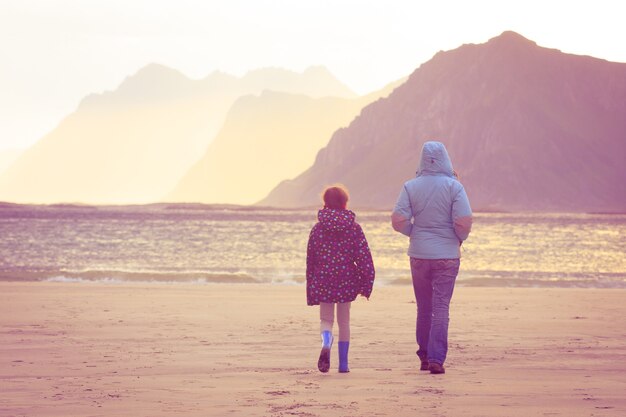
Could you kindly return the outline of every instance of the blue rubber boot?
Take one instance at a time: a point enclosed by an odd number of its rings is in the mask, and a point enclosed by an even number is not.
[[[322,343],[322,350],[321,350],[318,362],[318,367],[319,371],[325,373],[329,371],[330,365],[330,353],[333,341],[333,337],[331,331],[324,331],[321,333]]]
[[[338,341],[339,363],[339,367],[338,371],[341,373],[346,373],[350,372],[348,365],[348,361],[349,341]]]

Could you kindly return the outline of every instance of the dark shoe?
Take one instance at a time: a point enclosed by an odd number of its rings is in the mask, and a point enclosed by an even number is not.
[[[338,344],[339,358],[339,362],[338,373],[346,373],[350,372],[348,364],[349,341],[339,341]]]
[[[427,359],[426,352],[423,352],[418,350],[416,353],[420,359],[421,364],[420,365],[420,370],[423,371],[428,371],[429,369],[429,363]]]
[[[430,362],[428,368],[431,374],[444,374],[445,372],[445,368],[440,364],[434,362]]]
[[[330,365],[330,348],[323,347],[320,354],[318,361],[318,367],[319,371],[323,373],[327,373],[329,371]]]

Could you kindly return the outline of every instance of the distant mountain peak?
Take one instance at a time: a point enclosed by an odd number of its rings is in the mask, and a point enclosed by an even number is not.
[[[192,80],[179,71],[161,64],[151,63],[139,69],[135,74],[126,78],[117,89],[117,93],[140,100],[153,99],[160,97],[165,99],[169,99],[184,86],[188,87]]]
[[[139,75],[145,73],[172,74],[176,73],[177,74],[182,74],[177,70],[159,63],[153,63],[149,63],[140,68],[135,75]]]
[[[522,35],[514,31],[510,30],[505,30],[507,31],[504,31],[499,35],[491,39],[505,39],[525,42],[532,43],[534,44],[535,42],[528,39]]]
[[[189,78],[179,71],[161,64],[155,63],[150,63],[141,68],[133,75],[126,78],[122,85],[127,84],[131,84],[138,81],[143,83],[143,80],[154,81],[168,81],[173,82],[188,81]]]
[[[508,30],[503,32],[499,35],[495,37],[490,39],[486,44],[495,45],[501,45],[505,47],[518,46],[537,46],[536,42],[528,39],[521,35],[516,32]]]
[[[216,70],[207,75],[204,79],[204,81],[220,82],[231,81],[235,80],[238,78],[224,71]]]

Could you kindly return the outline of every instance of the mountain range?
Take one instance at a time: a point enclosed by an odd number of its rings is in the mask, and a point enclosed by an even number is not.
[[[52,131],[27,150],[0,175],[0,200],[27,203],[75,202],[101,204],[147,203],[160,201],[173,190],[194,163],[200,159],[222,125],[232,104],[242,96],[273,90],[291,94],[304,94],[315,99],[328,96],[347,99],[358,97],[323,67],[312,67],[300,73],[273,68],[252,71],[240,78],[216,71],[201,80],[192,80],[176,70],[157,64],[150,64],[122,82],[115,91],[89,95],[81,102],[76,111],[67,117]]]
[[[351,204],[356,207],[392,208],[404,182],[415,176],[422,144],[427,140],[438,140],[444,142],[475,210],[512,211],[559,211],[626,212],[626,64],[610,62],[592,57],[567,54],[555,49],[544,48],[514,32],[505,32],[483,44],[468,44],[451,51],[440,52],[413,72],[406,83],[395,89],[391,96],[368,105],[347,128],[336,131],[327,146],[320,150],[312,166],[296,178],[282,182],[258,204],[283,207],[319,206],[319,193],[325,185],[339,182],[347,185],[351,194]]]
[[[16,155],[0,154],[0,200],[22,203],[138,204],[162,201],[247,204],[282,207],[319,206],[319,194],[325,185],[341,182],[350,189],[352,207],[391,209],[403,183],[415,175],[421,146],[427,139],[444,141],[475,211],[549,211],[626,212],[626,167],[626,64],[570,54],[540,46],[515,32],[505,32],[483,44],[467,44],[453,50],[439,52],[408,77],[366,96],[357,96],[322,67],[312,67],[300,73],[273,68],[252,71],[239,78],[218,71],[194,81],[174,69],[151,63],[123,81],[116,90],[88,96],[58,126],[7,166]]]
[[[223,127],[209,146],[203,158],[197,162],[165,200],[173,202],[186,202],[252,204],[263,198],[283,179],[295,177],[312,164],[318,151],[327,144],[334,131],[348,125],[364,106],[388,94],[405,80],[399,80],[376,92],[357,98],[326,97],[314,98],[305,95],[266,91],[259,95],[248,95],[237,100],[229,112]]]

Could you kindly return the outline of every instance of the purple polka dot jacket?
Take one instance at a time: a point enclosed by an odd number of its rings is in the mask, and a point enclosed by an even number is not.
[[[349,210],[324,208],[318,212],[318,223],[314,225],[310,233],[307,250],[307,268],[306,272],[307,286],[307,305],[318,305],[322,302],[332,303],[353,302],[359,294],[369,298],[371,294],[375,277],[375,271],[372,258],[367,241],[361,227],[355,220],[355,213]]]

